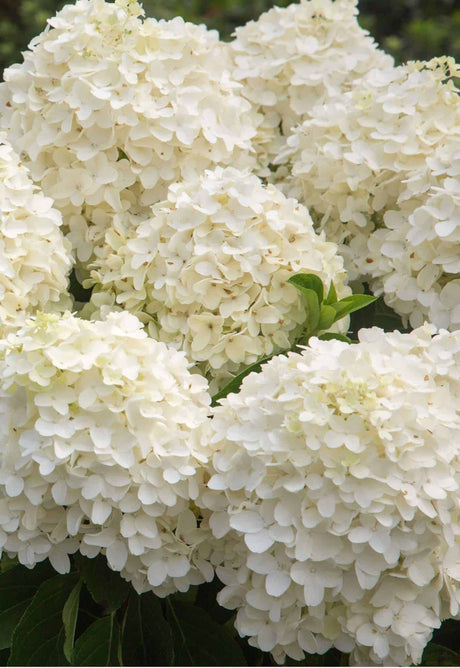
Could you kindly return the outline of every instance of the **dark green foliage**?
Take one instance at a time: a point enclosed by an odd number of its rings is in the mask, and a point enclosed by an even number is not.
[[[382,47],[393,55],[399,63],[412,59],[429,59],[435,56],[450,55],[460,60],[460,11],[457,0],[393,0],[389,2],[379,2],[379,0],[360,0],[360,23],[368,29]]]
[[[238,644],[227,631],[227,630],[212,619],[209,613],[195,605],[182,601],[180,597],[172,596],[166,601],[167,619],[173,631],[174,653],[174,665],[179,666],[245,666],[246,662],[243,654]]]
[[[17,564],[8,569],[0,562],[0,618],[5,649],[0,649],[0,666],[69,666],[158,666],[273,665],[269,655],[249,647],[245,641],[239,638],[233,628],[233,613],[218,607],[215,597],[221,586],[217,581],[199,587],[193,587],[187,593],[161,599],[150,593],[139,595],[116,573],[110,570],[102,556],[90,560],[79,556],[74,558],[71,573],[57,576],[48,563],[38,565],[33,571]],[[247,656],[254,658],[254,662],[247,662]],[[9,560],[5,557],[5,566],[9,566]]]
[[[120,630],[114,613],[96,620],[90,625],[78,639],[75,644],[74,657],[74,665],[79,666],[111,666],[120,665],[119,658]]]
[[[10,648],[14,629],[43,581],[52,576],[54,572],[47,561],[31,570],[16,565],[11,568],[4,569],[2,560],[2,571],[0,575],[0,650]]]
[[[57,575],[43,582],[19,621],[13,633],[10,657],[8,661],[8,666],[44,666],[48,665],[63,666],[68,665],[64,655],[64,648],[65,634],[62,617],[63,608],[79,576],[75,574]]]
[[[82,584],[82,580],[80,578],[71,592],[64,605],[62,613],[62,619],[64,627],[64,636],[65,634],[63,650],[65,657],[70,664],[72,664],[74,659],[74,652],[75,636],[78,617],[78,613],[80,604],[80,596]]]
[[[424,651],[421,666],[460,666],[460,653],[454,651],[445,646],[441,646],[432,642],[427,645]],[[458,644],[458,635],[456,638]]]
[[[131,590],[130,586],[126,581],[121,578],[119,574],[109,569],[105,557],[99,555],[93,559],[88,559],[78,555],[75,560],[82,579],[89,591],[94,601],[102,607],[106,613],[111,613],[118,609],[128,597]]]
[[[133,591],[130,595],[124,619],[122,631],[123,635],[122,650],[123,666],[152,666],[156,665],[169,666],[174,665],[174,653],[173,634],[170,626],[164,616],[161,600],[150,592],[142,595],[138,595]]]

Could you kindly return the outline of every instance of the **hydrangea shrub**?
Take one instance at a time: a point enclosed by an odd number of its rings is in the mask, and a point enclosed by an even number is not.
[[[358,25],[355,0],[309,0],[270,10],[223,42],[216,32],[177,17],[169,21],[146,18],[137,0],[79,0],[62,8],[24,54],[24,62],[7,68],[0,90],[0,655],[10,665],[266,665],[295,661],[374,666],[459,663],[455,650],[460,614],[460,272],[460,99],[455,84],[460,68],[449,56],[397,66]]]

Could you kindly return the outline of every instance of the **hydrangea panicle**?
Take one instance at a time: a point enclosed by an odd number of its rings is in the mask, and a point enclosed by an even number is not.
[[[199,524],[193,503],[204,483],[204,467],[210,456],[208,411],[210,400],[205,379],[189,372],[190,364],[183,354],[149,338],[133,314],[111,313],[105,321],[89,322],[68,314],[63,316],[39,314],[1,342],[0,354],[0,466],[1,510],[0,535],[3,550],[29,567],[48,557],[55,568],[63,573],[70,567],[68,554],[78,550],[89,558],[104,553],[111,568],[119,572],[140,592],[153,589],[160,597],[213,578],[213,568],[203,556],[203,544],[209,533]]]
[[[296,130],[289,139],[293,177],[291,184],[284,186],[289,194],[307,202],[314,218],[329,239],[340,244],[351,279],[358,277],[369,281],[373,292],[378,295],[383,294],[388,305],[411,322],[412,326],[420,326],[426,318],[439,327],[460,328],[458,273],[460,269],[458,249],[460,213],[460,98],[453,79],[460,74],[460,67],[450,58],[443,57],[427,62],[412,62],[391,70],[372,72],[354,85],[351,91],[325,105],[320,105],[311,111],[311,118]]]
[[[259,127],[255,143],[262,165],[272,162],[277,157],[293,127],[308,118],[311,108],[347,91],[354,80],[360,78],[373,68],[390,69],[394,59],[377,48],[373,39],[358,25],[356,0],[302,0],[285,8],[275,7],[264,13],[256,20],[236,29],[235,38],[229,45],[234,64],[234,77],[244,85],[243,93],[261,113],[263,120]]]
[[[408,334],[385,333],[377,328],[361,331],[358,345],[314,339],[303,351],[273,358],[259,373],[247,375],[238,394],[229,394],[213,411],[214,453],[208,486],[201,503],[214,511],[209,523],[219,543],[212,557],[224,586],[217,599],[223,606],[238,610],[236,628],[253,645],[271,653],[280,664],[287,656],[302,660],[305,653],[322,653],[332,647],[351,654],[351,665],[406,665],[420,661],[422,650],[443,618],[460,614],[459,532],[460,444],[459,378],[460,334],[442,331],[432,339],[435,328],[427,325]]]
[[[150,217],[144,220],[134,216],[117,216],[103,243],[96,250],[96,258],[88,285],[95,284],[93,303],[97,314],[117,304],[149,322],[152,335],[186,351],[188,355],[213,382],[212,391],[244,367],[261,357],[291,347],[302,332],[306,317],[306,307],[296,289],[285,281],[295,272],[315,272],[327,287],[333,280],[340,298],[350,294],[341,258],[337,255],[336,246],[315,233],[307,210],[292,199],[288,199],[272,185],[265,187],[257,177],[230,167],[205,171],[200,178],[173,184],[168,191],[168,199],[153,206]]]

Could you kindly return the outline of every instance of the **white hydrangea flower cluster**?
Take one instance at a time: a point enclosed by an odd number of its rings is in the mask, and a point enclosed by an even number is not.
[[[304,658],[304,653],[322,653],[332,647],[351,653],[351,665],[406,665],[418,662],[432,632],[444,618],[460,614],[460,371],[460,333],[441,332],[432,339],[435,327],[427,325],[408,334],[386,333],[376,328],[361,331],[358,345],[314,339],[302,353],[275,357],[257,373],[246,377],[238,394],[229,394],[213,412],[214,454],[210,481],[202,503],[214,511],[209,522],[220,545],[213,558],[224,587],[218,599],[223,606],[238,610],[236,628],[255,646],[272,653],[277,661]]]
[[[186,23],[179,17],[170,21],[142,20],[143,10],[135,0],[116,0],[115,4],[102,0],[78,0],[75,5],[67,5],[49,22],[50,26],[32,42],[30,50],[24,53],[24,63],[5,70],[5,83],[0,86],[1,126],[8,131],[8,137],[31,171],[33,178],[54,201],[62,213],[79,261],[86,262],[115,212],[150,204],[163,198],[168,184],[215,164],[252,165],[249,154],[258,116],[239,92],[241,86],[230,76],[230,62],[216,32],[207,30],[205,26]]]
[[[460,235],[460,99],[451,77],[460,75],[460,68],[451,58],[440,58],[427,62],[415,62],[390,70],[373,72],[355,85],[353,90],[335,101],[312,110],[311,117],[289,139],[294,180],[287,192],[306,202],[327,238],[347,245],[342,248],[350,276],[368,278],[375,294],[383,294],[387,303],[416,327],[429,318],[437,327],[460,328],[460,295],[458,242]]]
[[[0,136],[0,326],[5,333],[5,328],[25,322],[25,317],[37,309],[48,310],[63,308],[70,305],[71,301],[67,291],[69,274],[73,264],[70,243],[65,239],[60,227],[62,221],[60,213],[54,208],[52,200],[44,196],[32,182],[28,172],[5,139]]]
[[[140,221],[134,216],[116,216],[112,228],[106,233],[104,245],[96,249],[97,258],[89,282],[98,286],[93,302],[96,306],[115,303],[149,321],[152,335],[185,351],[213,381],[213,391],[243,367],[266,355],[291,347],[302,332],[306,317],[306,306],[299,292],[285,281],[295,272],[312,272],[319,276],[326,286],[334,282],[339,298],[350,294],[350,289],[343,284],[346,277],[336,245],[316,234],[307,210],[292,199],[287,199],[274,185],[264,186],[256,176],[235,169],[218,167],[207,171],[198,179],[171,185],[167,200],[154,205],[149,219]]]
[[[2,340],[0,350],[0,545],[9,555],[17,554],[20,562],[28,566],[47,558],[60,573],[70,568],[68,554],[78,550],[89,558],[104,553],[110,566],[131,582],[138,592],[150,589],[161,596],[213,578],[213,567],[202,556],[200,545],[208,535],[195,516],[193,503],[203,484],[203,468],[210,455],[207,381],[199,375],[191,375],[185,355],[147,337],[136,317],[127,313],[111,313],[105,321],[89,322],[68,314],[40,314]]]
[[[393,66],[393,59],[378,48],[369,33],[361,28],[357,21],[357,0],[301,0],[284,8],[274,7],[261,15],[257,21],[253,21],[235,30],[235,40],[228,45],[234,62],[234,77],[244,85],[244,94],[264,116],[255,141],[261,164],[266,164],[274,160],[284,145],[285,138],[291,134],[292,127],[308,118],[310,109],[348,90],[353,81],[361,77],[373,68],[388,69]]]

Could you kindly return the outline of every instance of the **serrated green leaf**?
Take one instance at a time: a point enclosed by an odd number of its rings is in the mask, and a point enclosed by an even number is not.
[[[326,299],[324,300],[324,304],[329,305],[330,305],[337,302],[337,295],[334,283],[331,281],[328,293]]]
[[[174,665],[185,666],[246,666],[244,656],[236,640],[229,635],[225,629],[214,621],[206,611],[199,607],[170,597],[166,600],[167,612],[167,618],[171,626],[173,634],[175,654]]]
[[[129,583],[122,579],[119,573],[113,571],[108,567],[106,559],[102,554],[92,559],[87,558],[77,555],[75,559],[77,566],[83,580],[95,602],[104,607],[105,613],[110,613],[118,609],[127,598],[131,590]]]
[[[65,633],[65,639],[63,648],[64,654],[69,663],[73,664],[74,645],[75,633],[78,615],[81,588],[82,584],[82,580],[79,580],[71,592],[63,608],[62,617]]]
[[[69,595],[76,583],[78,575],[73,573],[66,575],[57,575],[42,583],[34,597],[22,616],[13,633],[11,652],[7,666],[44,666],[49,665],[64,666],[68,665],[64,655],[63,649],[65,634],[62,616],[62,610]]]
[[[423,666],[460,666],[460,654],[447,647],[446,647],[430,642],[426,647],[423,653],[421,664]]]
[[[300,273],[292,276],[286,281],[302,291],[305,289],[314,291],[317,296],[318,304],[321,304],[323,300],[324,292],[323,284],[320,278],[314,274],[310,274]]]
[[[330,305],[325,305],[323,304],[321,308],[319,321],[317,328],[319,330],[326,330],[330,328],[336,319],[336,312],[334,308]]]
[[[229,394],[238,392],[242,382],[246,376],[253,372],[259,372],[263,364],[264,364],[277,354],[283,354],[288,351],[284,351],[279,353],[274,353],[260,359],[256,362],[248,366],[230,381],[218,392],[213,396],[211,406],[215,406],[219,400],[224,398]]]
[[[370,295],[358,294],[346,297],[331,305],[336,311],[336,317],[335,321],[339,320],[353,312],[364,308],[377,300],[379,298]]]
[[[339,333],[334,333],[328,332],[323,334],[318,337],[321,340],[326,340],[324,341],[332,340],[336,340],[344,342],[350,344],[354,342],[348,337],[344,335]]]
[[[55,574],[48,561],[38,564],[33,570],[17,564],[0,573],[0,650],[10,648],[14,629],[36,593],[41,583]]]
[[[134,591],[130,595],[123,628],[122,644],[123,666],[172,666],[174,659],[174,648],[172,630],[165,618],[160,600],[152,593],[138,595]]]
[[[119,665],[117,656],[118,652],[118,625],[115,618],[115,613],[101,618],[92,623],[77,640],[75,644],[74,655],[74,665],[79,666],[108,666]]]

